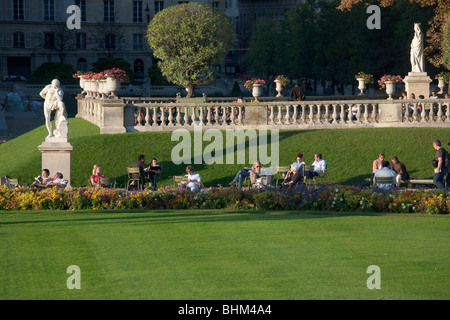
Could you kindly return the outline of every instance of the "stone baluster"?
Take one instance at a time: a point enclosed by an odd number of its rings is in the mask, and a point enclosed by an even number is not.
[[[168,126],[173,126],[173,107],[168,107]]]
[[[297,105],[293,105],[293,113],[292,117],[293,119],[292,124],[296,124],[299,122],[297,121],[298,115],[298,110],[299,106]]]
[[[305,124],[306,122],[306,118],[307,112],[306,114],[307,107],[306,105],[302,105],[301,108],[301,116],[302,124]]]
[[[150,122],[150,110],[151,108],[147,106],[148,107],[145,107],[146,114],[145,117],[145,126],[148,127],[151,125]]]
[[[310,108],[309,116],[310,122],[310,124],[315,123],[314,118],[314,109],[318,106],[314,105],[311,105]],[[319,113],[319,110],[318,111]]]
[[[364,121],[365,123],[369,123],[370,122],[369,119],[369,105],[367,104],[365,105],[364,106]]]
[[[214,117],[215,123],[216,125],[220,125],[219,120],[219,114],[220,106],[216,106],[215,109],[215,113]]]
[[[153,117],[152,121],[153,120],[152,126],[159,126],[158,121],[157,123],[158,119],[158,107],[154,106],[152,108]]]
[[[183,125],[186,126],[190,125],[189,124],[189,118],[188,111],[188,107],[184,107],[184,113],[185,111],[184,117],[184,121]]]
[[[444,115],[443,108],[443,104],[441,103],[439,103],[437,117],[437,121],[435,122],[444,121],[443,116]],[[448,105],[447,108],[447,115],[450,112],[449,107]]]
[[[283,122],[282,121],[282,109],[281,105],[278,105],[277,108],[278,112],[277,116],[278,124],[280,124],[280,126]]]
[[[192,107],[191,108],[192,113],[191,116],[191,125],[195,125],[197,120],[196,111],[196,107],[194,106]]]
[[[181,108],[182,107],[178,106],[176,108],[176,124],[177,126],[181,126]]]
[[[206,119],[207,123],[205,124],[209,125],[212,125],[211,118],[211,106],[206,106]]]
[[[338,121],[338,108],[340,107],[341,109],[341,116],[342,114],[344,108],[343,106],[335,105],[330,105],[328,109],[329,111],[331,107],[332,111],[332,119],[334,124],[338,124],[337,119]],[[342,115],[341,118],[341,120],[343,120],[342,117]],[[325,120],[328,120],[328,116],[327,119]]]
[[[275,124],[274,121],[274,106],[272,105],[270,105],[269,110],[270,110],[270,114],[269,118],[270,122],[272,125]]]

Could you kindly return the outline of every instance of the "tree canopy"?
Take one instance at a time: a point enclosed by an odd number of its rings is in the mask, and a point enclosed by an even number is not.
[[[413,35],[413,26],[415,21],[424,24],[433,16],[433,8],[422,8],[416,4],[412,4],[407,0],[399,0],[391,7],[381,9],[381,29],[368,29],[366,22],[370,15],[366,12],[365,4],[356,4],[354,10],[348,11],[335,10],[341,0],[329,1],[306,0],[303,4],[286,12],[284,22],[275,29],[264,27],[264,20],[257,24],[256,33],[252,38],[251,54],[249,54],[249,64],[257,74],[268,76],[280,74],[284,74],[293,79],[305,78],[338,82],[354,83],[354,77],[357,72],[363,71],[372,74],[377,78],[389,73],[404,75],[411,71],[410,58],[410,45]],[[271,25],[271,17],[267,17],[267,25]],[[432,71],[433,66],[427,64],[427,70]],[[284,64],[284,68],[273,68]]]
[[[162,73],[170,82],[184,86],[188,91],[188,96],[192,95],[197,85],[210,83],[215,77],[214,64],[219,64],[231,46],[233,39],[233,31],[231,23],[224,13],[208,5],[193,2],[169,7],[157,13],[148,26],[146,37],[155,57],[162,59],[158,63]]]
[[[443,44],[446,25],[449,20],[450,12],[450,0],[408,0],[409,2],[418,4],[423,7],[432,7],[434,11],[434,16],[428,21],[429,27],[426,33],[428,45],[425,50],[428,59],[434,66],[438,67],[442,64],[442,60],[444,53],[444,49]],[[337,9],[344,10],[350,10],[353,6],[362,2],[362,0],[340,0],[340,4]],[[373,0],[371,1],[379,4],[383,7],[389,7],[400,0]]]

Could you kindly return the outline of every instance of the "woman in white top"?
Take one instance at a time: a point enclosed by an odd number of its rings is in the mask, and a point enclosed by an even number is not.
[[[186,170],[187,174],[188,172],[187,179],[188,180],[180,182],[183,184],[186,184],[188,188],[192,191],[199,191],[202,184],[202,180],[200,175],[199,174],[194,172],[194,168],[190,165],[188,166],[187,166]]]

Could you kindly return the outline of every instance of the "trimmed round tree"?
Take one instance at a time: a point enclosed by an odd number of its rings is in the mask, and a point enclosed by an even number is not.
[[[169,7],[156,14],[148,26],[146,37],[155,57],[162,59],[157,63],[163,75],[171,82],[185,87],[189,97],[193,96],[196,85],[207,84],[214,80],[216,73],[213,66],[221,61],[232,44],[233,38],[233,31],[231,23],[224,13],[208,5],[191,2]]]

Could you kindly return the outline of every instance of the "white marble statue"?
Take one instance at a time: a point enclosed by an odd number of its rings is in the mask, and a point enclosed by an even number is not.
[[[425,72],[424,63],[424,54],[423,35],[420,28],[420,23],[415,23],[414,26],[414,37],[411,44],[410,58],[412,67],[412,72]]]
[[[40,93],[40,96],[45,99],[44,104],[44,112],[45,120],[47,128],[49,134],[48,137],[61,137],[61,130],[60,126],[63,121],[67,124],[67,115],[63,99],[64,92],[60,87],[60,83],[58,79],[54,79],[51,83],[44,88]],[[51,115],[53,110],[55,113],[55,129],[52,133]],[[67,132],[62,133],[67,137]]]

